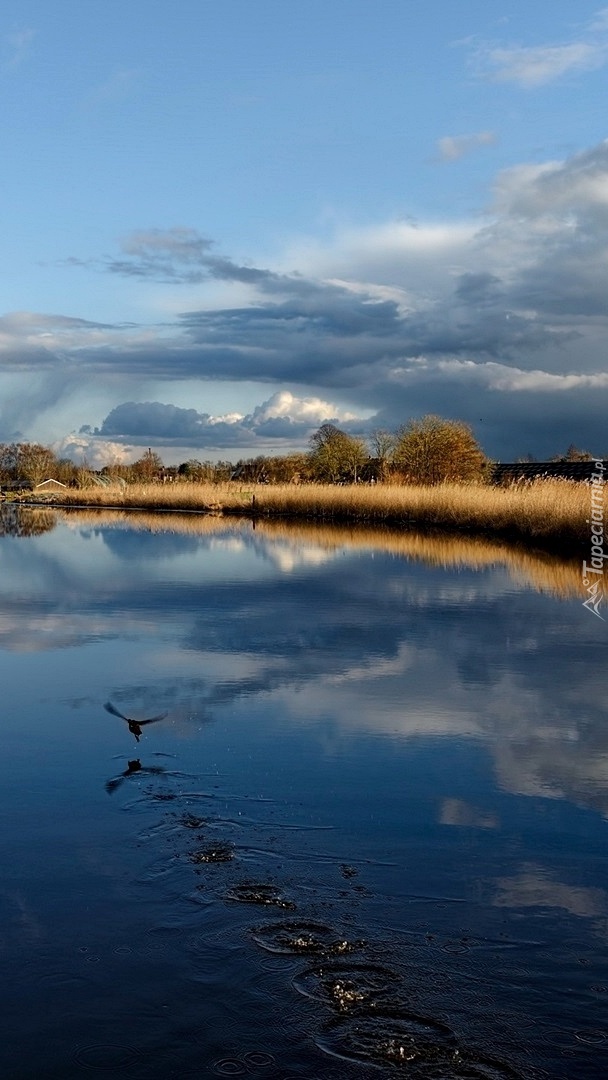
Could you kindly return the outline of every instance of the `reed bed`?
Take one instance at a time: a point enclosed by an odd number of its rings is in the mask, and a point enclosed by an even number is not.
[[[111,506],[122,509],[133,508],[160,511],[183,511],[248,516],[311,519],[324,522],[355,523],[462,530],[512,539],[573,553],[581,551],[588,544],[589,488],[586,484],[560,479],[546,479],[504,488],[481,484],[447,484],[431,487],[408,485],[345,486],[321,485],[254,485],[152,484],[64,491],[58,496],[45,496],[44,501],[76,506]]]

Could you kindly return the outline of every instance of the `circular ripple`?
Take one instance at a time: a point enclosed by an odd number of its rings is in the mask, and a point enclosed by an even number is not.
[[[223,1058],[214,1063],[213,1068],[216,1073],[221,1076],[234,1076],[243,1075],[247,1070],[246,1065],[240,1059],[232,1058]]]
[[[344,954],[362,947],[364,942],[337,938],[334,930],[324,924],[312,922],[291,921],[258,927],[252,930],[254,941],[269,952],[281,954],[327,954]]]
[[[285,909],[294,910],[296,905],[283,897],[279,888],[273,885],[253,883],[233,886],[225,893],[226,899],[236,902],[275,906]]]
[[[380,1001],[385,1008],[394,1002],[395,986],[400,980],[399,974],[383,966],[363,963],[344,965],[332,964],[315,967],[297,974],[293,981],[294,988],[305,996],[322,1001],[335,1007],[341,1012],[357,1010],[359,1016],[367,1010],[374,1010]]]
[[[469,952],[470,946],[467,942],[461,941],[447,941],[443,943],[441,947],[443,951],[455,955],[459,955]]]
[[[320,1049],[331,1055],[359,1062],[370,1062],[376,1065],[389,1064],[402,1071],[411,1080],[523,1080],[522,1074],[501,1061],[459,1049],[452,1029],[434,1020],[403,1011],[383,1014],[371,1020],[334,1021],[327,1025],[323,1036],[316,1040]]]
[[[275,1064],[276,1060],[271,1054],[261,1051],[251,1051],[243,1054],[243,1060],[248,1067],[253,1068],[263,1068]]]
[[[428,1018],[405,1012],[396,1015],[384,1014],[373,1019],[359,1019],[355,1022],[334,1021],[327,1025],[324,1034],[316,1040],[319,1048],[329,1054],[353,1061],[381,1064],[387,1063],[407,1070],[408,1077],[432,1077],[429,1067],[451,1065],[458,1053],[454,1034],[447,1026]]]
[[[183,827],[191,829],[199,829],[208,823],[205,818],[189,813],[184,813],[178,820]]]
[[[141,950],[146,953],[157,953],[166,950],[168,943],[166,928],[159,926],[151,926],[146,929],[141,946]]]
[[[96,1070],[108,1070],[124,1069],[134,1064],[139,1058],[139,1052],[134,1048],[126,1045],[110,1044],[96,1044],[77,1048],[73,1055],[75,1062],[83,1067]]]
[[[608,1035],[606,1032],[597,1030],[591,1030],[587,1031],[581,1030],[574,1032],[574,1036],[579,1041],[591,1045],[602,1045],[608,1042]]]

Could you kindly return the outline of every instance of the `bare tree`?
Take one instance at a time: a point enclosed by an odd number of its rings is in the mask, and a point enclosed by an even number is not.
[[[357,482],[363,467],[369,458],[363,441],[342,431],[331,423],[325,423],[310,438],[310,465],[314,479],[329,483],[346,482]]]
[[[131,471],[133,478],[136,482],[149,483],[158,479],[163,469],[163,462],[159,455],[149,448],[131,467]]]
[[[397,438],[394,433],[383,429],[377,429],[371,432],[369,439],[373,455],[377,463],[378,479],[382,481],[387,478],[394,455],[397,443]]]

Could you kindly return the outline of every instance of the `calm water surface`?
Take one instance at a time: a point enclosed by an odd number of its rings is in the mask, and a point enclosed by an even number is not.
[[[274,1080],[403,1077],[454,1080],[521,1078],[604,1078],[608,1073],[607,853],[608,729],[606,718],[606,625],[582,608],[579,568],[478,543],[373,533],[228,523],[219,519],[13,510],[5,505],[0,522],[0,666],[2,721],[0,940],[2,953],[0,1075],[15,1080],[112,1076],[143,1079],[237,1076]],[[167,715],[139,728],[116,714],[137,720]]]

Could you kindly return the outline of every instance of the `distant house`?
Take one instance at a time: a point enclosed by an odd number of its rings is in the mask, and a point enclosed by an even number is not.
[[[63,490],[67,489],[67,485],[52,478],[49,478],[35,485],[33,488],[33,492],[42,492]]]
[[[31,490],[31,484],[26,481],[11,481],[5,482],[1,485],[1,490],[4,492],[23,491],[27,491]]]
[[[492,466],[491,477],[493,482],[499,484],[506,484],[541,478],[557,478],[589,482],[595,471],[595,460],[570,462],[563,461],[535,462],[496,463]],[[608,470],[608,461],[604,460],[603,465],[604,470]]]

